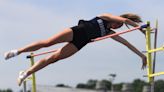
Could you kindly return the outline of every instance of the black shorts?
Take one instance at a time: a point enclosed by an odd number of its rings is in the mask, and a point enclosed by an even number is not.
[[[86,31],[86,26],[84,24],[80,24],[77,26],[75,26],[71,28],[73,31],[73,40],[70,42],[73,44],[77,47],[78,51],[79,50],[83,47],[88,43],[90,42],[90,41],[87,36]]]

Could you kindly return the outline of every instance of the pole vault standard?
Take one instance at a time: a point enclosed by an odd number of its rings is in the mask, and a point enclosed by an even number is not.
[[[34,72],[31,76],[26,79],[23,83],[23,92],[27,92],[26,87],[26,81],[30,80],[32,83],[32,87],[31,88],[32,92],[37,92],[36,85],[36,79],[35,74]],[[32,52],[30,56],[32,57],[30,57],[31,65],[32,67],[34,64],[34,57]],[[39,54],[38,53],[38,55],[39,55]]]
[[[98,41],[109,38],[119,35],[123,34],[134,31],[140,29],[146,28],[150,25],[146,24],[141,26],[140,26],[132,28],[132,29],[127,30],[115,33],[101,37],[94,39],[91,40],[91,42],[95,42]],[[44,52],[37,54],[28,55],[27,58],[35,57],[38,56],[51,53],[58,51],[56,50],[52,50],[50,51]]]
[[[138,29],[146,28],[146,49],[147,63],[148,69],[147,67],[147,72],[148,82],[151,83],[154,81],[153,78],[153,77],[157,76],[164,75],[164,72],[156,72],[158,73],[153,72],[152,61],[152,56],[151,54],[158,51],[164,51],[164,46],[157,48],[152,49],[151,46],[151,35],[150,35],[152,30],[150,26],[150,22],[147,22],[147,24],[137,27],[135,27],[131,29],[119,32],[113,34],[107,35],[103,37],[95,38],[97,39],[92,39],[91,42],[93,42],[109,38],[119,35],[126,33],[131,32]],[[56,52],[58,50],[50,50],[52,51],[42,52],[44,53],[35,54],[31,53],[33,54],[27,56],[27,58],[30,58],[31,60],[31,65],[35,64],[34,63],[34,57],[50,53]],[[35,78],[35,74],[33,73],[32,79],[31,77],[33,83],[32,88],[32,92],[36,92],[36,85]],[[159,25],[157,23],[156,23],[156,25]],[[157,26],[156,27],[156,31],[157,30]]]
[[[146,24],[141,26],[140,26],[132,28],[132,29],[127,30],[123,31],[108,35],[94,39],[91,40],[91,42],[94,42],[109,38],[119,35],[134,31],[134,30],[146,28],[150,25]],[[32,53],[26,57],[29,59],[30,59],[31,63],[31,66],[35,65],[34,64],[34,57],[46,54],[52,53],[58,51],[56,50],[50,50],[52,51],[43,52],[38,54],[34,54]],[[32,92],[36,92],[36,81],[35,74],[34,72],[30,78],[29,78],[32,82]],[[24,82],[24,90],[26,90],[26,79]]]

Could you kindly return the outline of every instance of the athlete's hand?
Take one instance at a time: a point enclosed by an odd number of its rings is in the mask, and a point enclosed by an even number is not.
[[[139,30],[146,36],[146,29],[140,28]]]
[[[144,70],[146,68],[147,64],[147,60],[146,56],[143,56],[142,59],[142,69]]]

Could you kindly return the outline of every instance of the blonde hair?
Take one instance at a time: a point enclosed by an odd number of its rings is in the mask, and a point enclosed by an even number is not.
[[[141,23],[142,21],[140,16],[136,14],[128,13],[120,15],[120,17],[126,18],[131,20],[137,23]]]

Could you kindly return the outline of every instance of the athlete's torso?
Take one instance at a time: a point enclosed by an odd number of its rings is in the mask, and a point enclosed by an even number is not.
[[[80,19],[79,24],[83,23],[86,24],[87,27],[86,28],[87,31],[86,32],[90,40],[91,39],[95,39],[95,38],[104,36],[108,34],[109,34],[110,30],[109,28],[108,30],[108,26],[109,22],[105,20],[98,17],[96,17],[92,19],[87,21],[85,20],[81,20]]]

